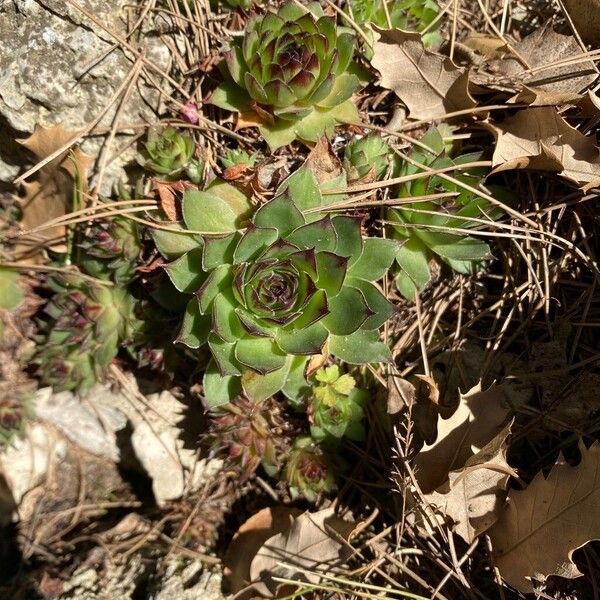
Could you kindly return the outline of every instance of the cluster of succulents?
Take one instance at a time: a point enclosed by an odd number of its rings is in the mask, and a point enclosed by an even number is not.
[[[462,231],[454,233],[455,229],[474,229],[478,224],[477,220],[494,220],[503,214],[485,198],[472,191],[477,188],[487,174],[487,170],[478,167],[452,170],[453,182],[437,174],[427,175],[426,169],[438,170],[481,160],[481,153],[464,154],[451,158],[439,131],[433,127],[422,137],[420,147],[412,149],[410,160],[402,163],[397,175],[404,176],[423,175],[401,184],[398,190],[399,198],[416,198],[441,192],[449,193],[448,197],[405,203],[388,211],[387,219],[391,226],[391,234],[402,243],[395,257],[400,268],[396,280],[397,288],[409,301],[427,285],[431,278],[430,261],[435,258],[441,261],[459,273],[473,273],[491,254],[488,244],[480,238],[467,235]],[[468,188],[459,184],[466,184]]]
[[[391,147],[380,136],[371,134],[360,138],[356,137],[349,141],[345,149],[343,163],[344,168],[349,183],[365,183],[382,179],[392,162],[391,157]]]
[[[41,380],[57,390],[76,390],[85,392],[104,376],[111,361],[115,358],[122,343],[133,338],[138,324],[135,315],[135,299],[126,289],[74,275],[65,275],[48,283],[55,293],[45,308],[46,319],[41,324],[43,334],[35,360]]]
[[[213,359],[204,380],[206,402],[211,408],[226,403],[242,391],[257,402],[286,387],[294,355],[308,357],[322,352],[324,348],[347,364],[389,361],[389,348],[379,340],[378,328],[394,313],[393,307],[374,283],[383,277],[394,260],[398,244],[391,240],[363,236],[360,218],[327,214],[325,200],[311,172],[302,168],[283,184],[274,198],[257,209],[250,220],[246,219],[248,204],[240,201],[230,186],[220,183],[203,192],[190,190],[184,193],[182,207],[185,228],[200,234],[201,242],[191,243],[184,252],[165,267],[179,292],[191,295],[177,340],[194,349],[208,343]],[[241,221],[246,227],[240,232]]]
[[[359,25],[373,25],[385,29],[390,27],[422,33],[423,44],[427,47],[437,46],[441,41],[440,28],[442,23],[440,19],[440,4],[435,0],[349,0],[348,4],[354,19]],[[367,33],[368,38],[372,40],[372,31],[370,28]],[[372,53],[367,50],[369,57]]]
[[[227,52],[224,71],[225,81],[216,89],[211,98],[212,103],[224,109],[243,113],[254,112],[260,124],[258,128],[272,150],[285,145],[298,138],[307,141],[315,141],[325,133],[332,133],[335,124],[357,121],[359,116],[356,107],[350,98],[360,86],[359,71],[352,63],[355,39],[351,31],[338,29],[334,18],[325,15],[320,5],[315,1],[305,7],[290,1],[275,12],[270,10],[264,15],[253,17],[248,24],[242,41]]]

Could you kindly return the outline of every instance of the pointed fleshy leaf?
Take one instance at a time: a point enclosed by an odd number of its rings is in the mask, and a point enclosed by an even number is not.
[[[360,329],[351,334],[344,336],[330,335],[329,342],[329,348],[331,353],[339,359],[350,364],[361,364],[383,362],[389,362],[391,359],[391,352],[387,345],[380,341],[378,332],[373,330],[368,330]]]
[[[204,248],[202,260],[204,269],[208,271],[224,264],[231,264],[234,250],[239,239],[239,235],[236,231],[229,234],[214,236],[203,236]]]
[[[235,310],[235,305],[231,298],[226,294],[220,293],[214,299],[212,309],[212,332],[227,342],[234,342],[246,333]]]
[[[233,112],[246,112],[251,110],[251,99],[246,90],[239,86],[232,80],[226,80],[215,89],[207,100],[207,103],[212,104],[226,110]]]
[[[428,264],[428,256],[429,252],[426,246],[418,238],[410,238],[403,244],[399,248],[396,253],[396,259],[401,269],[400,273],[396,279],[396,285],[401,294],[409,300],[414,301],[415,293],[423,289],[427,284],[431,277]]]
[[[333,135],[336,123],[336,119],[329,108],[323,108],[315,106],[314,110],[308,115],[297,122],[294,126],[294,130],[297,136],[301,139],[310,142],[316,142],[321,136],[325,135],[330,137]]]
[[[229,205],[217,196],[209,193],[196,190],[188,190],[184,193],[182,206],[185,223],[189,229],[205,233],[225,233],[237,230],[236,221],[238,216]]]
[[[293,142],[296,138],[296,123],[293,121],[287,121],[281,118],[276,120],[274,124],[265,123],[261,123],[258,127],[261,134],[272,152]]]
[[[357,262],[351,266],[348,272],[349,276],[367,280],[368,281],[377,281],[383,277],[393,262],[398,248],[398,242],[389,239],[377,238],[365,238],[363,244],[363,251]]]
[[[261,322],[246,310],[240,307],[235,310],[244,329],[252,336],[267,337],[274,338],[274,331],[272,327],[269,327],[265,324]]]
[[[274,198],[260,207],[254,215],[253,222],[256,226],[264,228],[276,228],[280,236],[284,236],[293,230],[305,223],[302,213],[298,210],[287,192]]]
[[[278,236],[278,230],[274,228],[260,228],[253,224],[251,224],[239,241],[233,255],[233,264],[237,264],[248,261],[254,258],[257,253],[260,253],[274,242]]]
[[[286,21],[295,21],[301,18],[305,14],[307,14],[307,9],[297,4],[292,1],[287,1],[278,11],[278,15]]]
[[[281,390],[287,379],[292,360],[292,356],[288,356],[285,360],[284,364],[281,368],[266,374],[261,374],[249,369],[245,370],[242,375],[241,382],[244,391],[250,400],[256,403],[262,402],[275,394]]]
[[[294,328],[293,323],[287,330],[283,328],[278,330],[276,339],[279,346],[285,353],[296,355],[311,355],[320,353],[329,335],[329,333],[319,321],[305,328]]]
[[[174,259],[202,244],[201,237],[188,233],[179,223],[170,223],[168,226],[170,231],[159,229],[151,229],[151,234],[157,248],[163,257],[170,260]],[[174,230],[181,230],[181,233]]]
[[[213,410],[233,401],[242,391],[240,376],[222,376],[214,360],[211,360],[204,374],[203,381],[203,395],[205,408],[209,410]]]
[[[235,354],[236,359],[242,364],[262,374],[266,374],[282,368],[286,360],[286,354],[281,351],[273,339],[262,337],[247,337],[241,339],[236,343]]]
[[[246,69],[246,64],[241,47],[237,46],[233,46],[229,51],[225,52],[224,56],[228,71],[234,81],[238,86],[243,87],[244,85],[244,73]]]
[[[337,74],[340,75],[346,73],[354,52],[356,38],[352,33],[343,32],[338,35],[336,42],[336,47],[338,51],[338,61]]]
[[[263,87],[249,71],[245,71],[244,77],[245,87],[251,97],[256,101],[260,103],[268,103],[268,97]]]
[[[294,103],[296,97],[292,89],[283,81],[276,79],[270,81],[263,87],[268,100],[268,104],[275,107],[286,107]]]
[[[242,368],[235,356],[235,349],[236,343],[226,342],[214,334],[208,335],[208,344],[216,364],[222,376],[241,376]]]
[[[215,297],[224,289],[231,288],[231,269],[229,265],[223,265],[210,272],[204,283],[196,293],[201,311],[203,315],[208,311]]]
[[[277,194],[281,193],[287,189],[295,205],[302,211],[321,206],[323,199],[319,187],[312,171],[306,167],[301,167],[288,177],[277,190]]]
[[[302,314],[292,323],[293,327],[298,329],[305,328],[320,320],[329,313],[329,308],[326,293],[322,290],[317,290],[302,310]]]
[[[318,277],[316,284],[319,289],[325,290],[329,298],[336,296],[340,291],[346,275],[348,261],[347,257],[340,256],[331,252],[318,252],[316,255],[317,273]]]
[[[367,304],[364,296],[361,291],[356,288],[350,287],[344,287],[337,296],[328,300],[329,310],[329,314],[323,318],[321,322],[332,334],[339,335],[348,335],[359,329],[366,319],[373,314]]]
[[[293,406],[301,408],[303,403],[311,392],[311,388],[306,379],[305,373],[308,362],[310,358],[306,356],[293,356],[289,372],[282,390],[283,394],[290,400]]]
[[[357,288],[362,292],[369,307],[374,314],[368,318],[361,326],[362,329],[377,329],[387,321],[395,312],[395,308],[393,304],[387,300],[383,294],[377,288],[373,283],[360,279],[348,278],[347,284]]]
[[[211,181],[206,188],[206,192],[218,197],[229,206],[236,216],[235,226],[238,227],[243,223],[244,219],[249,218],[254,209],[247,196],[241,190],[230,184],[217,178]]]
[[[336,247],[337,241],[337,235],[332,223],[331,217],[328,215],[319,220],[302,226],[296,229],[289,234],[285,240],[301,248],[307,249],[311,248],[318,252],[325,251],[331,251]]]
[[[206,279],[207,275],[202,266],[202,257],[203,247],[197,247],[181,256],[176,260],[168,264],[164,267],[171,281],[177,290],[184,293],[195,293],[201,286]]]
[[[198,300],[194,297],[188,303],[181,328],[175,341],[182,343],[191,348],[198,348],[207,342],[211,325],[211,321],[209,317],[201,315]]]
[[[361,228],[362,218],[350,216],[333,216],[332,222],[337,234],[338,241],[335,249],[335,253],[340,256],[349,257],[348,265],[349,269],[359,258],[363,250],[363,239],[361,233]]]
[[[360,86],[360,83],[357,76],[352,74],[344,73],[335,78],[335,80],[330,92],[326,97],[317,103],[319,107],[332,108],[337,107],[349,99]]]

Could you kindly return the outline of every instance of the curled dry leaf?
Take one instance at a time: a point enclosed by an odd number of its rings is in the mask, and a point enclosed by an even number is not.
[[[264,508],[250,517],[246,522],[242,524],[234,536],[227,550],[224,560],[224,576],[228,581],[232,593],[238,593],[250,584],[250,567],[254,558],[265,542],[270,538],[289,529],[292,518],[301,514],[302,510],[283,506]]]
[[[94,159],[76,147],[70,152],[64,152],[39,170],[34,181],[23,184],[25,194],[20,200],[22,211],[21,228],[26,231],[31,230],[69,212],[72,208],[74,185],[77,178],[85,185],[88,170]],[[77,133],[65,130],[62,125],[44,127],[37,125],[33,135],[19,142],[31,151],[38,160],[42,160],[51,155],[74,137]],[[24,252],[31,257],[45,247],[51,247],[57,251],[64,251],[65,226],[59,226],[36,233],[36,243],[32,245],[24,241],[17,246],[16,252]]]
[[[598,75],[593,62],[580,60],[573,64],[553,66],[556,62],[581,55],[581,48],[573,36],[559,34],[546,25],[528,35],[513,48],[517,54],[527,64],[528,68],[513,54],[506,54],[501,60],[493,61],[489,64],[498,71],[493,76],[498,78],[498,72],[522,90],[512,100],[517,103],[524,103],[536,106],[560,104],[575,101],[581,97],[581,92],[595,81]]]
[[[593,138],[585,135],[572,127],[551,107],[540,107],[521,110],[501,123],[489,126],[497,140],[493,158],[493,165],[496,172],[513,169],[531,169],[557,172],[571,181],[590,187],[600,183],[600,153]]]
[[[509,411],[504,405],[504,394],[500,386],[493,386],[484,392],[479,384],[466,394],[461,396],[459,406],[449,419],[439,419],[437,440],[429,445],[425,445],[415,460],[415,471],[418,483],[428,503],[454,522],[457,533],[469,542],[492,525],[497,517],[497,511],[503,499],[503,492],[511,472],[506,460],[506,440],[510,432],[510,425],[506,424]]]
[[[327,137],[322,137],[316,143],[310,152],[304,164],[313,174],[318,184],[322,184],[329,181],[334,180],[342,174],[343,169],[340,161],[334,151]]]
[[[550,575],[558,575],[569,579],[582,575],[571,560],[573,552],[591,540],[600,539],[600,445],[598,441],[588,449],[580,443],[581,461],[577,467],[571,467],[560,457],[546,479],[540,472],[526,489],[509,493],[507,502],[496,523],[489,532],[494,550],[494,561],[505,581],[522,592],[533,592],[532,578],[543,580]]]
[[[449,112],[473,108],[476,104],[469,92],[469,71],[457,66],[448,58],[425,49],[419,34],[396,29],[386,30],[375,28],[372,65],[381,73],[381,86],[393,90],[406,105],[412,118],[417,119],[430,119],[439,118]]]
[[[344,520],[335,514],[331,507],[314,513],[306,512],[293,519],[289,529],[272,537],[266,541],[252,562],[250,572],[253,581],[260,581],[254,588],[265,597],[270,598],[274,596],[279,585],[272,577],[279,576],[303,582],[318,583],[320,579],[319,572],[330,573],[335,567],[340,566],[347,560],[351,552],[350,546],[346,542],[355,527],[355,523]]]

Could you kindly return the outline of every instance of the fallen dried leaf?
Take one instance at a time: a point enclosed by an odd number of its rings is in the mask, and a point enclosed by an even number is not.
[[[551,106],[521,110],[501,123],[489,126],[496,137],[497,141],[493,157],[493,164],[496,172],[513,169],[532,169],[558,172],[564,177],[580,184],[594,185],[600,181],[600,153],[593,138],[585,135],[572,127]]]
[[[504,579],[515,588],[525,593],[534,591],[530,578],[543,580],[551,574],[573,579],[581,574],[571,559],[574,551],[591,540],[600,539],[600,444],[597,442],[588,449],[580,443],[581,461],[577,467],[571,467],[560,457],[546,479],[540,472],[527,488],[521,491],[514,490],[509,493],[507,502],[497,522],[489,531],[494,551],[494,561]]]
[[[595,47],[600,47],[600,0],[563,0],[565,7],[579,34],[585,42],[590,44]]]
[[[321,184],[336,178],[342,174],[343,169],[340,161],[337,156],[333,151],[332,147],[327,137],[322,137],[316,143],[310,152],[304,164],[313,174],[317,182]]]
[[[457,66],[447,57],[425,50],[419,34],[395,29],[386,30],[375,28],[372,65],[381,73],[381,86],[393,90],[406,105],[412,118],[417,119],[426,119],[439,118],[446,113],[475,107],[476,103],[469,93],[469,71]]]
[[[157,193],[160,208],[164,211],[169,220],[174,222],[179,221],[182,217],[180,203],[177,198],[177,193],[182,193],[187,189],[195,187],[188,182],[182,181],[171,182],[153,179],[154,188]]]
[[[293,520],[289,529],[272,537],[266,541],[252,562],[250,571],[251,579],[260,582],[255,586],[258,592],[268,598],[273,597],[279,585],[273,580],[273,576],[281,575],[287,578],[305,582],[318,583],[320,579],[319,571],[331,572],[332,568],[344,564],[351,552],[351,548],[341,540],[348,539],[355,526],[354,522],[348,522],[335,515],[332,507],[313,513],[305,512]]]

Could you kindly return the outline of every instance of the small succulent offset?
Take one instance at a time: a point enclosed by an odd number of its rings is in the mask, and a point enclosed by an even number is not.
[[[333,490],[335,486],[335,467],[330,458],[325,454],[320,446],[309,436],[298,436],[289,452],[288,458],[283,475],[290,488],[293,497],[301,495],[310,501],[315,500],[320,493],[327,493]]]
[[[275,197],[257,210],[244,231],[240,231],[241,212],[246,211],[246,205],[233,206],[231,202],[204,192],[186,191],[183,200],[183,216],[187,229],[203,232],[200,242],[165,267],[178,291],[193,295],[188,305],[178,340],[195,349],[207,343],[215,360],[205,373],[204,392],[207,404],[212,407],[227,403],[242,390],[254,401],[261,401],[286,387],[294,357],[320,354],[325,349],[348,363],[389,361],[389,348],[379,340],[378,329],[395,311],[373,282],[383,277],[394,259],[398,244],[392,240],[363,237],[360,217],[324,215],[325,201],[311,172],[302,168],[285,181]]]
[[[50,319],[42,325],[45,334],[34,361],[38,366],[38,373],[43,382],[59,390],[76,390],[85,392],[103,377],[108,366],[117,354],[121,343],[133,338],[138,324],[134,314],[134,298],[124,289],[101,284],[73,275],[64,275],[61,281],[50,281],[49,285],[56,293],[44,310]]]
[[[435,0],[348,0],[354,19],[359,25],[370,24],[386,29],[390,27],[411,31],[423,32],[422,37],[423,44],[427,47],[437,46],[442,40],[440,30],[442,20],[438,18],[440,14],[440,4]],[[367,52],[367,59],[373,54],[370,48]],[[370,29],[367,33],[372,38],[372,33]]]
[[[150,129],[145,147],[141,154],[140,164],[147,170],[167,180],[176,180],[186,176],[194,183],[198,184],[202,180],[203,163],[194,157],[196,147],[194,141],[189,135],[181,134],[175,129],[170,126],[163,130]]]
[[[354,378],[348,374],[341,374],[339,366],[335,364],[316,372],[315,379],[321,385],[316,385],[313,389],[313,397],[310,402],[308,410],[311,436],[318,441],[329,439],[338,439],[345,437],[357,441],[364,439],[364,431],[362,423],[363,415],[362,405],[365,400],[365,392],[356,388]]]
[[[344,154],[343,165],[347,175],[348,182],[353,183],[361,182],[366,183],[380,180],[385,174],[391,162],[391,148],[380,136],[371,134],[361,138],[354,138],[347,144]]]
[[[261,464],[269,476],[275,476],[280,470],[280,460],[287,448],[287,426],[277,406],[269,403],[256,404],[240,396],[211,420],[207,441],[213,450],[221,453],[229,463],[239,468],[241,480],[247,480]]]
[[[358,112],[350,97],[361,86],[356,66],[351,63],[356,39],[350,31],[339,31],[333,18],[325,15],[318,2],[312,2],[305,8],[293,2],[287,2],[276,12],[268,11],[266,15],[256,16],[249,22],[242,42],[232,47],[226,55],[225,82],[215,90],[210,100],[214,104],[227,110],[242,112],[253,111],[260,122],[259,129],[272,150],[283,146],[298,138],[307,141],[315,141],[325,133],[331,134],[336,123],[358,121]]]
[[[256,165],[256,153],[250,154],[242,149],[229,149],[221,159],[221,163],[224,169],[230,169],[237,166],[243,165],[250,169]]]
[[[486,199],[463,187],[438,175],[426,175],[424,169],[407,161],[402,164],[398,176],[407,176],[423,173],[422,177],[406,182],[399,187],[398,194],[401,198],[412,198],[442,192],[456,193],[454,197],[431,200],[416,201],[388,210],[388,218],[393,236],[402,242],[396,257],[400,270],[396,280],[397,289],[409,300],[413,300],[416,293],[423,289],[431,278],[429,260],[436,257],[460,273],[472,273],[491,255],[489,245],[480,239],[460,233],[452,233],[453,228],[472,229],[478,224],[471,219],[496,220],[502,213]],[[413,149],[410,158],[417,163],[432,169],[440,169],[480,160],[481,153],[464,154],[453,158],[448,156],[440,131],[434,128],[428,131],[420,142],[432,151],[420,147]],[[452,171],[452,178],[477,189],[488,172],[481,168],[468,168]]]
[[[23,432],[26,422],[32,415],[32,410],[30,404],[30,399],[25,393],[19,392],[13,390],[11,394],[0,398],[0,450],[4,446],[9,446],[13,440]]]

